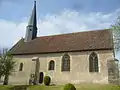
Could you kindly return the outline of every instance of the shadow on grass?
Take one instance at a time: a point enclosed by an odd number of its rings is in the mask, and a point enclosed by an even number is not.
[[[27,90],[27,88],[31,85],[15,85],[17,86],[13,86],[8,89],[12,90]]]

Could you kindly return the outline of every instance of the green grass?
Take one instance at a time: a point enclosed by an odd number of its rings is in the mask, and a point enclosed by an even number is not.
[[[79,85],[75,85],[76,89],[77,90],[120,90],[120,86],[114,85],[110,85],[96,84],[81,84]],[[28,90],[63,90],[64,85],[52,86],[45,86],[41,85],[37,85],[35,86],[30,86],[29,85]],[[0,90],[11,90],[9,88],[13,86],[5,86],[1,85],[0,88]]]
[[[13,86],[5,85],[7,86],[1,85],[0,86],[0,90],[11,90],[9,89]]]
[[[79,85],[75,85],[76,89],[77,90],[120,90],[120,86],[111,85],[107,85],[95,84],[81,84]],[[63,90],[63,86],[31,86],[30,85],[29,90]]]
[[[77,89],[78,90],[120,90],[120,86],[116,85],[112,85],[98,84],[82,84],[80,85],[75,85]]]

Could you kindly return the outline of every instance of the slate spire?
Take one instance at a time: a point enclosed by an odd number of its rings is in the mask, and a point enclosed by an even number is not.
[[[36,1],[34,1],[34,5],[30,19],[28,25],[31,25],[37,27],[37,23],[36,14]]]
[[[34,5],[31,16],[29,20],[28,25],[26,29],[26,31],[25,42],[31,41],[32,40],[36,38],[37,36],[37,22],[36,9],[36,1],[34,1]]]

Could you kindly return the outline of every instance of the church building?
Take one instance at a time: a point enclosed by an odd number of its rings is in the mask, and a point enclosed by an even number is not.
[[[38,30],[37,26],[36,9],[36,2],[34,2],[34,5],[31,17],[30,18],[29,22],[26,28],[26,33],[25,38],[20,39],[10,50],[10,51],[14,58],[17,62],[16,69],[9,78],[9,83],[12,84],[29,84],[29,81],[31,77],[35,77],[36,75],[36,81],[38,84],[42,84],[44,76],[50,76],[52,85],[53,84],[60,84],[71,83],[75,84],[86,83],[100,83],[107,84],[109,83],[108,76],[108,67],[107,62],[112,59],[114,58],[114,48],[112,34],[110,30],[109,29],[97,30],[81,32],[77,32],[65,34],[56,35],[44,36],[38,37],[37,34]]]

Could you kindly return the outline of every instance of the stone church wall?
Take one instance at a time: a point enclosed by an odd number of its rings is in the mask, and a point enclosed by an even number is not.
[[[44,54],[30,55],[26,55],[14,56],[14,60],[15,58],[17,62],[16,68],[16,72],[13,73],[11,77],[10,75],[9,82],[11,84],[28,84],[30,76],[30,74],[34,73],[35,71],[35,62],[31,60],[33,59],[31,58],[38,57],[39,57],[40,65],[40,69],[39,71],[44,73],[44,75],[49,75],[52,79],[52,83],[57,84],[62,84],[70,82],[73,83],[77,84],[82,83],[108,83],[108,75],[107,60],[110,60],[108,59],[113,58],[113,52],[109,50],[103,50],[99,51],[93,51],[97,53],[98,57],[99,68],[99,72],[95,73],[89,72],[89,56],[91,52],[92,51],[78,52],[68,52],[68,53],[70,56],[70,72],[68,71],[61,71],[61,67],[62,55],[63,57],[64,53],[56,53]],[[48,64],[50,60],[54,60],[55,62],[55,70],[48,70]],[[19,71],[19,65],[22,61],[23,65],[23,71]]]

